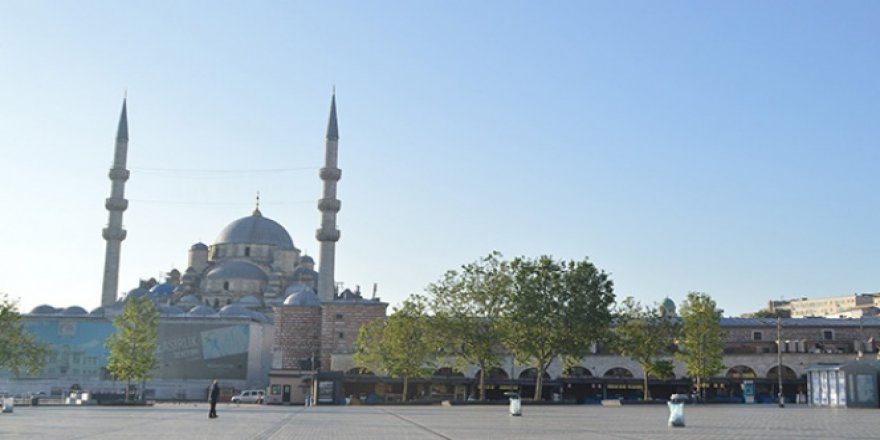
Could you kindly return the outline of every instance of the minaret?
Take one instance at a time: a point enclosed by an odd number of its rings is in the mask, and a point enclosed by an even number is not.
[[[128,134],[126,104],[126,99],[124,99],[117,132],[113,165],[109,173],[109,177],[112,183],[111,196],[105,200],[105,206],[109,213],[109,217],[107,227],[103,229],[103,236],[106,241],[105,263],[102,290],[101,305],[105,307],[114,303],[117,298],[121,247],[121,243],[126,237],[126,232],[122,227],[123,212],[128,208],[128,202],[124,197],[125,182],[129,179],[130,173],[126,168],[128,141]]]
[[[317,230],[316,237],[320,243],[320,261],[318,281],[318,296],[321,301],[332,301],[335,296],[335,281],[334,277],[335,255],[335,243],[340,239],[340,232],[336,227],[336,216],[342,204],[336,197],[337,193],[336,186],[341,177],[341,170],[337,167],[338,145],[338,134],[335,97],[335,90],[332,99],[326,138],[325,155],[325,165],[320,171],[320,177],[323,181],[323,198],[318,201],[318,208],[321,213],[321,228]]]

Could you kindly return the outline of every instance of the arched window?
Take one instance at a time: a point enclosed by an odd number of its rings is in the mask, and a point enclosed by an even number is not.
[[[436,377],[464,377],[463,373],[456,371],[451,368],[447,367],[443,367],[438,369],[434,371],[432,375]]]
[[[487,379],[507,379],[508,375],[503,369],[496,367],[490,370],[486,376]],[[475,378],[480,378],[480,370],[476,372]]]
[[[747,366],[742,365],[738,365],[729,369],[726,374],[726,378],[737,379],[753,379],[757,377],[755,371],[751,368]]]
[[[224,281],[223,285],[223,289],[227,291],[230,289],[230,285],[229,281]]]
[[[536,378],[538,374],[538,370],[535,368],[528,368],[520,373],[519,378],[522,379],[532,379]],[[549,374],[545,371],[543,374],[543,378],[548,381],[550,378]]]
[[[605,372],[604,377],[617,378],[634,378],[632,372],[625,368],[621,367],[614,367]]]
[[[782,365],[782,380],[797,380],[797,375],[794,370],[787,366]],[[774,366],[768,371],[767,375],[767,379],[776,380],[778,379],[778,367]]]
[[[576,366],[568,369],[564,372],[564,377],[577,378],[592,377],[592,373],[586,368],[580,366]]]

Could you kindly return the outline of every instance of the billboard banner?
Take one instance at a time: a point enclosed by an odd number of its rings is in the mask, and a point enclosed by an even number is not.
[[[166,379],[246,379],[248,358],[249,324],[200,323],[189,321],[178,323],[163,322],[159,327],[159,342],[157,351],[159,358],[159,365],[155,377]]]

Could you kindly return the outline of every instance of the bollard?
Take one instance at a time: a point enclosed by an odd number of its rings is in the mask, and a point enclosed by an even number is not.
[[[684,416],[684,404],[687,399],[685,395],[677,394],[673,394],[667,404],[669,408],[670,414],[668,422],[668,426],[673,427],[685,427]]]
[[[504,394],[510,399],[509,410],[511,416],[522,416],[522,410],[521,408],[522,404],[521,400],[521,396],[517,393],[510,392]]]

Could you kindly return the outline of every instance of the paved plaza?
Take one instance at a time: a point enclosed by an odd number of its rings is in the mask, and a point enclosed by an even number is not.
[[[506,406],[351,406],[295,407],[222,404],[218,406],[219,419],[207,419],[207,404],[159,404],[152,407],[16,407],[13,414],[0,414],[0,438],[19,439],[183,439],[187,440],[206,439],[428,439],[627,439],[875,439],[880,438],[880,426],[878,409],[821,409],[802,406],[790,406],[782,409],[769,405],[715,405],[686,407],[686,428],[670,428],[666,426],[668,410],[662,405],[612,407],[590,406],[523,406],[523,417],[509,417]]]

